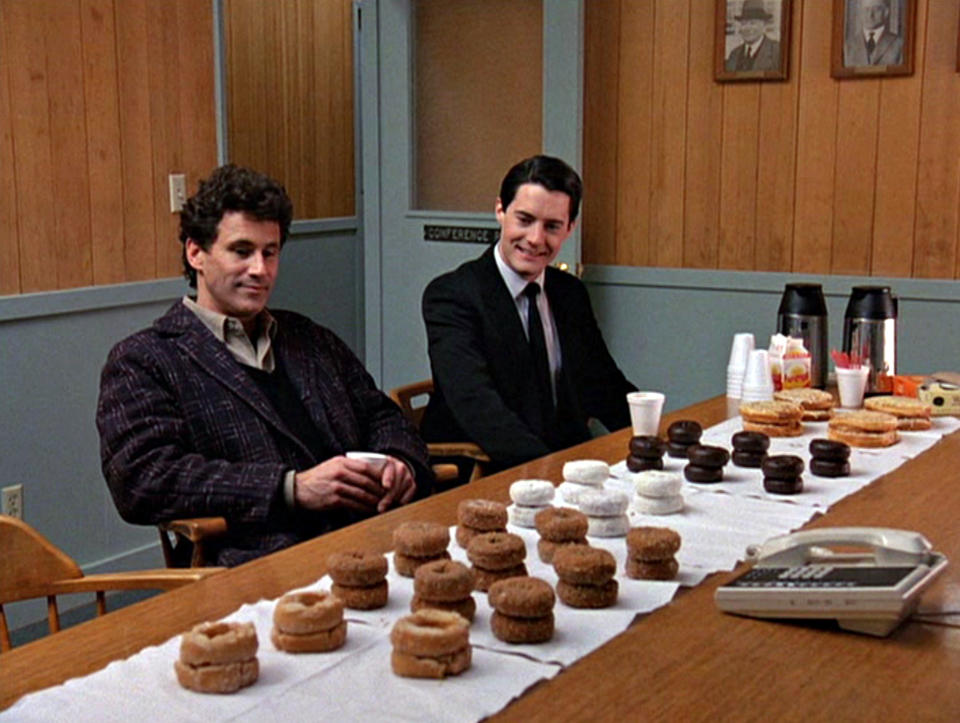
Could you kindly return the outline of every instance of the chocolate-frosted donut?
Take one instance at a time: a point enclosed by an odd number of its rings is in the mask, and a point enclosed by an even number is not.
[[[683,470],[684,477],[690,482],[699,483],[713,483],[721,481],[723,477],[723,467],[704,467],[699,465],[687,464]]]
[[[769,448],[770,444],[770,440],[769,436],[761,432],[749,431],[741,431],[734,434],[731,441],[735,451],[739,451],[759,453],[765,453]]]
[[[816,476],[832,478],[847,476],[850,474],[850,463],[845,461],[814,458],[810,460],[809,468],[810,472]]]
[[[687,457],[690,464],[702,467],[709,467],[720,468],[727,464],[730,458],[730,454],[726,449],[715,446],[696,444],[687,449]]]
[[[827,439],[817,438],[810,441],[809,450],[812,456],[817,459],[843,462],[849,459],[851,451],[850,446],[843,442]]]
[[[762,469],[765,479],[792,480],[800,476],[804,469],[804,463],[802,458],[792,455],[774,455],[769,457],[763,462]]]
[[[671,457],[676,458],[686,458],[689,447],[697,443],[687,443],[675,442],[671,440],[667,442],[666,447],[667,454]]]
[[[655,435],[638,435],[632,437],[629,444],[630,454],[640,458],[657,458],[662,457],[666,448],[666,443],[659,437]]]
[[[680,420],[669,425],[667,432],[668,437],[671,442],[677,442],[685,444],[693,444],[698,442],[702,434],[702,427],[698,422],[690,420]]]
[[[740,467],[753,468],[760,468],[763,462],[767,457],[766,452],[759,452],[735,450],[731,456],[733,464]]]
[[[639,457],[631,454],[626,459],[626,467],[632,472],[638,472],[648,470],[662,470],[664,467],[664,463],[661,457],[651,458]]]
[[[776,494],[797,494],[801,492],[803,488],[802,477],[798,477],[790,480],[765,477],[763,483],[765,491]]]

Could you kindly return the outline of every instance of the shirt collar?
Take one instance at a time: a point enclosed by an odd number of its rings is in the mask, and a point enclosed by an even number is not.
[[[512,297],[516,299],[521,295],[530,281],[520,275],[505,262],[501,255],[499,241],[494,250],[494,255],[497,267]],[[538,277],[532,280],[540,285],[542,291],[544,289],[545,275],[545,268]]]
[[[182,299],[184,305],[194,313],[219,341],[226,343],[228,334],[245,333],[242,323],[239,319],[231,317],[201,306],[192,298],[186,295]],[[265,307],[258,316],[259,328],[265,331],[270,339],[275,338],[277,323],[275,319]]]
[[[875,42],[878,42],[885,32],[885,26],[881,25],[880,27],[870,30],[864,30],[863,34],[865,41],[869,40],[872,33]]]

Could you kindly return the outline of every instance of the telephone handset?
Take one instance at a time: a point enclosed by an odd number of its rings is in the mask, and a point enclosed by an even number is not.
[[[748,547],[747,558],[754,567],[715,591],[715,599],[721,610],[737,614],[774,618],[835,618],[842,628],[877,635],[888,635],[915,607],[921,594],[947,565],[946,556],[934,551],[924,536],[915,532],[886,528],[839,527],[806,530],[773,538],[761,545]],[[835,552],[830,546],[846,548]]]

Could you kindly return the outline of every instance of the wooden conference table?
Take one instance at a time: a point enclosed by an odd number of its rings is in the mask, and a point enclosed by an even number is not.
[[[494,720],[698,720],[707,718],[785,720],[854,719],[913,720],[960,720],[960,507],[960,431],[841,503],[810,525],[875,525],[919,530],[953,562],[921,600],[921,612],[934,614],[932,623],[908,622],[884,640],[812,625],[770,622],[721,614],[713,603],[713,590],[733,575],[720,573],[687,590],[551,680],[539,684],[494,716]],[[426,519],[455,524],[457,502],[470,496],[508,501],[509,482],[525,476],[560,480],[564,460],[595,457],[613,462],[624,458],[630,431],[623,430],[291,548],[23,646],[0,656],[0,710],[22,695],[101,668],[144,647],[160,643],[201,621],[222,618],[240,606],[313,582],[324,574],[326,553],[346,547],[390,550],[392,529],[403,520]],[[706,427],[726,418],[725,399],[716,398],[664,416],[663,427],[678,419],[696,419]]]

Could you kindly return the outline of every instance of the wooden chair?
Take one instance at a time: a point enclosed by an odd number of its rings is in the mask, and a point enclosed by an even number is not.
[[[397,403],[407,418],[419,429],[425,408],[430,396],[434,390],[434,384],[432,378],[393,389],[388,393],[392,400]],[[431,458],[462,458],[472,463],[472,469],[468,482],[472,482],[484,475],[484,465],[491,461],[479,446],[471,442],[455,442],[428,443],[428,452]],[[456,464],[438,464],[433,466],[439,484],[453,482],[459,474]],[[456,468],[457,472],[450,478],[450,472],[446,470],[442,479],[439,468]]]
[[[210,568],[179,570],[163,569],[91,575],[84,575],[77,563],[31,527],[19,519],[0,515],[0,651],[8,651],[12,647],[3,604],[41,597],[47,597],[49,631],[54,634],[60,630],[60,619],[56,599],[58,595],[89,592],[96,592],[97,615],[106,614],[105,590],[170,590],[219,572],[224,568]]]
[[[204,542],[225,534],[227,530],[227,521],[222,517],[204,517],[171,520],[157,525],[165,562],[168,568],[197,568],[206,566],[208,561]]]

